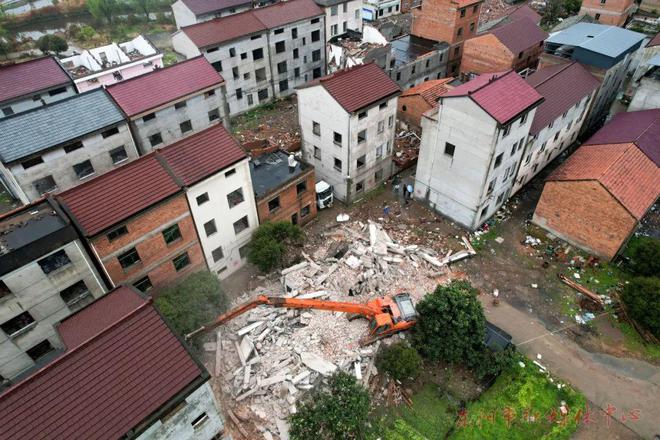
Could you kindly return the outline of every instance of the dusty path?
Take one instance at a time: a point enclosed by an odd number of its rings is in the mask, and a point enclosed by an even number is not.
[[[607,355],[587,352],[570,339],[563,336],[561,331],[550,333],[537,317],[517,309],[503,301],[496,307],[491,304],[489,297],[483,295],[482,300],[486,313],[487,319],[511,334],[519,349],[528,356],[535,359],[537,354],[543,354],[541,362],[553,373],[568,381],[583,392],[586,397],[601,408],[594,408],[591,417],[593,423],[608,424],[604,412],[609,410],[613,417],[644,438],[653,439],[656,434],[660,434],[660,368],[639,360],[617,358]]]

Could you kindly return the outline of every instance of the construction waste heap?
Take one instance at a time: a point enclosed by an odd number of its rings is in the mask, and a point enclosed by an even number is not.
[[[369,389],[376,400],[380,397],[390,404],[409,399],[395,383],[377,375],[375,356],[381,343],[390,344],[407,336],[401,333],[365,347],[360,346],[359,341],[367,332],[366,320],[348,320],[345,313],[316,310],[299,310],[259,306],[216,329],[217,342],[205,344],[205,351],[215,352],[215,386],[219,386],[228,403],[225,410],[244,437],[272,439],[274,434],[283,439],[288,438],[287,416],[296,412],[297,401],[305,398],[309,391],[323,383],[324,378],[339,370],[352,374]],[[464,249],[453,251],[449,249],[433,249],[413,244],[409,245],[392,238],[407,236],[407,231],[393,227],[388,234],[378,222],[337,222],[322,234],[322,240],[311,256],[303,252],[304,261],[281,271],[281,277],[236,299],[234,306],[250,301],[259,295],[293,297],[301,299],[313,298],[361,303],[383,296],[404,292],[409,293],[415,304],[439,284],[448,282],[454,277],[448,264],[476,254],[466,237],[461,237]],[[247,433],[247,423],[256,421],[258,432]]]

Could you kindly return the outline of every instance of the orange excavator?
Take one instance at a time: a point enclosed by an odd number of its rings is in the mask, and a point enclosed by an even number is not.
[[[349,314],[349,319],[360,318],[366,318],[369,322],[369,333],[359,341],[362,346],[369,345],[377,340],[408,329],[415,324],[416,312],[409,294],[405,293],[400,293],[395,295],[380,297],[363,304],[312,299],[301,299],[260,295],[257,298],[219,316],[213,321],[186,335],[187,340],[198,334],[211,330],[256,307],[262,305],[295,309],[313,309],[344,312]]]

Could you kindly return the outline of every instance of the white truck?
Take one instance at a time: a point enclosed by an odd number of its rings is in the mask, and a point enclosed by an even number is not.
[[[321,180],[316,183],[315,187],[316,193],[316,201],[318,209],[323,209],[327,207],[332,206],[333,200],[333,187],[326,182]]]

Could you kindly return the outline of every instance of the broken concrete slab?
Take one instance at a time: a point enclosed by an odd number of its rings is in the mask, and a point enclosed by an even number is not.
[[[257,321],[253,323],[245,327],[244,327],[237,331],[237,334],[240,336],[247,334],[260,327],[266,322],[264,321]]]
[[[361,260],[356,257],[357,256],[351,255],[344,262],[346,265],[353,269],[357,269],[359,268],[361,264]]]
[[[290,440],[290,438],[289,431],[290,427],[289,423],[285,420],[280,419],[276,419],[276,424],[279,434],[281,440]]]
[[[309,262],[305,261],[304,261],[288,268],[286,268],[281,271],[281,275],[283,276],[296,271],[301,270],[309,266]]]
[[[239,356],[243,365],[245,365],[250,356],[255,348],[253,342],[249,336],[244,336],[239,346],[237,343],[237,348]]]
[[[291,382],[295,385],[301,382],[305,379],[310,376],[311,372],[312,371],[306,370],[297,375],[291,379]]]
[[[306,366],[315,371],[325,376],[329,375],[335,372],[337,368],[336,365],[324,359],[320,356],[314,353],[310,352],[302,352],[300,355],[302,361]]]
[[[217,343],[215,342],[207,342],[203,344],[203,347],[204,351],[209,352],[215,352],[217,348]]]

